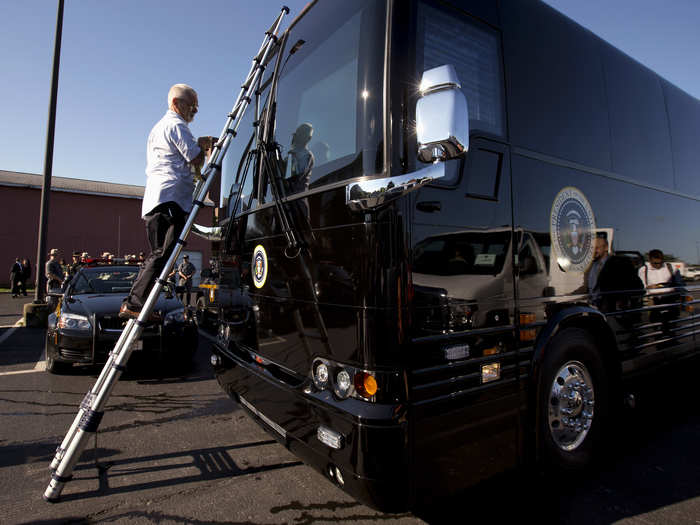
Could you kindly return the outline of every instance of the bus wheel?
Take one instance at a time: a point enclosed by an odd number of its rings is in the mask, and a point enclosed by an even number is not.
[[[557,468],[570,469],[581,469],[590,465],[597,456],[602,445],[609,406],[609,398],[605,367],[599,352],[591,336],[584,330],[577,328],[568,328],[556,335],[546,352],[540,377],[539,422],[541,453],[546,463]]]

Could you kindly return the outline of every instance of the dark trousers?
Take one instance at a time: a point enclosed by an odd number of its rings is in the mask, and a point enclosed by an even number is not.
[[[152,212],[146,215],[146,226],[151,252],[145,261],[133,285],[127,300],[130,309],[141,309],[162,270],[171,254],[182,231],[186,222],[187,215],[175,202],[169,202],[158,205]]]
[[[12,273],[11,278],[11,292],[14,296],[20,293],[20,286],[21,280],[19,276]]]
[[[179,300],[186,306],[190,304],[192,284],[191,285],[191,280],[187,280],[187,284],[180,285],[178,288],[178,293],[177,295]],[[183,302],[183,298],[185,299]]]

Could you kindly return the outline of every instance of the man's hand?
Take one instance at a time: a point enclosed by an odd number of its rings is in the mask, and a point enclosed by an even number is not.
[[[213,146],[217,140],[215,137],[208,136],[204,136],[197,139],[198,146],[200,147],[200,152],[191,162],[195,169],[195,180],[203,180],[206,178],[200,173],[206,157],[207,160],[211,155]]]
[[[211,152],[217,140],[217,138],[209,136],[198,137],[197,142],[200,148],[204,151],[207,158],[211,155]]]

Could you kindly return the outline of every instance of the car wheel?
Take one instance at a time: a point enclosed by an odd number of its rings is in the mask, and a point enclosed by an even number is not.
[[[591,465],[598,456],[602,447],[610,406],[609,391],[605,367],[599,351],[589,333],[579,328],[570,328],[562,331],[554,338],[546,351],[542,366],[539,384],[538,415],[538,424],[540,455],[547,465],[566,470],[579,470]]]
[[[46,370],[50,373],[59,375],[67,373],[71,367],[71,365],[67,363],[60,362],[56,360],[52,353],[47,351],[46,354]]]

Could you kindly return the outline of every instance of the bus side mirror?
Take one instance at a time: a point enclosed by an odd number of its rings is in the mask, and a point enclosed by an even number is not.
[[[469,131],[469,121],[467,101],[461,90],[461,86],[453,65],[443,65],[424,72],[420,87],[421,98],[417,101],[416,112],[416,129],[418,144],[418,157],[420,161],[425,162],[444,161],[458,157],[468,151]]]

